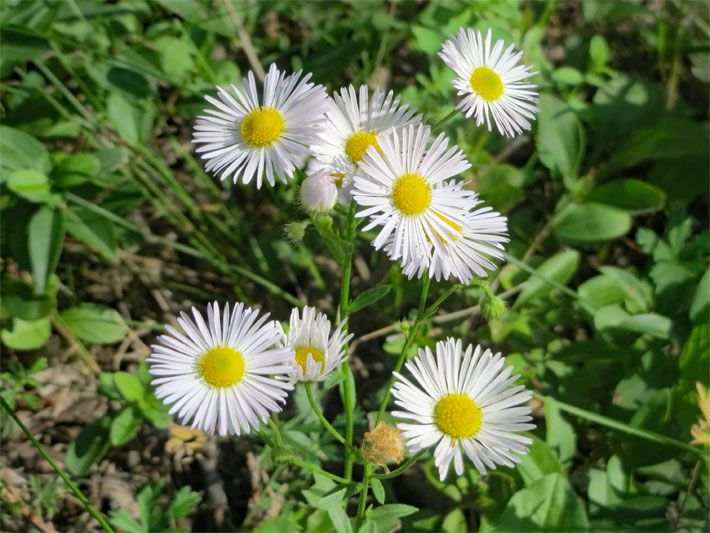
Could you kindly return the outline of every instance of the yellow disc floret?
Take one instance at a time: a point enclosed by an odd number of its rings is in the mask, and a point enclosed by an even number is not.
[[[408,173],[398,178],[394,185],[392,195],[392,202],[397,209],[406,215],[417,215],[425,211],[429,206],[431,202],[432,192],[430,186],[424,177],[415,173]]]
[[[381,154],[380,148],[376,140],[377,132],[368,132],[358,131],[347,140],[345,147],[345,152],[355,166],[356,165],[363,160],[363,156],[367,150],[369,146],[374,145]]]
[[[476,434],[480,427],[482,418],[482,412],[473,400],[467,396],[455,393],[442,397],[434,408],[434,417],[435,423],[438,429],[445,434],[454,439],[464,439],[469,438]]]
[[[222,388],[232,386],[239,382],[243,376],[245,369],[244,358],[239,352],[229,347],[225,346],[213,348],[204,354],[201,358],[198,365],[198,372],[208,385],[218,388]]]
[[[320,373],[323,374],[324,366],[324,357],[323,353],[319,350],[313,347],[305,347],[296,349],[295,357],[296,363],[302,368],[305,374],[307,364],[308,354],[312,354],[311,355],[315,362],[321,363]]]
[[[261,147],[270,145],[280,136],[284,129],[284,121],[282,115],[274,108],[262,106],[251,111],[244,119],[241,125],[241,134],[245,141],[252,146]]]
[[[476,93],[482,97],[485,101],[489,102],[497,100],[503,93],[503,84],[499,75],[491,69],[484,66],[482,66],[475,69],[471,76],[470,80],[471,86]]]

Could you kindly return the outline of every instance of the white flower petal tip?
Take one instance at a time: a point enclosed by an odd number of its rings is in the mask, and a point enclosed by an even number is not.
[[[310,74],[301,77],[301,71],[289,75],[280,71],[272,64],[264,80],[262,96],[259,98],[253,73],[249,72],[240,87],[231,86],[232,92],[217,86],[217,99],[206,95],[206,99],[213,107],[204,110],[205,114],[197,118],[192,141],[199,145],[196,151],[206,160],[206,170],[219,175],[221,179],[232,178],[235,184],[240,181],[245,185],[254,180],[259,189],[265,179],[273,187],[277,178],[285,183],[304,162],[306,157],[312,151],[308,148],[314,137],[320,134],[326,119],[325,113],[330,109],[332,104],[323,86],[309,82]]]
[[[283,331],[277,322],[268,320],[268,314],[259,317],[259,311],[237,303],[231,310],[228,304],[222,310],[215,301],[207,307],[207,323],[200,312],[192,308],[193,318],[182,312],[178,321],[183,333],[167,325],[168,334],[160,336],[148,360],[150,373],[157,378],[151,382],[156,388],[156,397],[171,406],[170,413],[176,415],[185,426],[192,421],[191,427],[213,434],[216,430],[220,435],[248,433],[267,420],[271,413],[279,411],[293,385],[281,379],[275,379],[290,372],[291,353],[282,347]]]
[[[291,368],[289,374],[290,379],[294,382],[300,381],[304,382],[321,381],[325,380],[334,368],[347,359],[345,346],[353,336],[344,331],[345,320],[331,333],[331,323],[325,314],[316,312],[316,308],[305,306],[300,314],[298,309],[293,309],[289,324],[289,331],[283,343],[284,347],[289,351]]]
[[[491,46],[492,33],[489,29],[484,40],[480,31],[461,28],[456,36],[450,35],[450,39],[443,43],[439,57],[458,75],[451,82],[463,98],[457,107],[463,110],[467,118],[473,115],[478,126],[485,123],[490,132],[493,122],[502,136],[513,136],[518,135],[531,128],[531,122],[539,110],[535,105],[538,101],[537,86],[527,80],[538,72],[532,72],[530,65],[518,64],[522,56],[521,50],[516,52],[513,43],[504,50],[504,40],[499,40]]]
[[[505,367],[501,354],[492,354],[490,350],[468,345],[464,351],[460,340],[449,338],[436,344],[435,356],[429,348],[419,349],[419,355],[405,365],[414,378],[414,383],[398,373],[392,391],[396,404],[402,411],[393,411],[392,415],[408,422],[398,424],[412,453],[435,445],[434,455],[441,481],[445,479],[452,461],[458,476],[463,473],[463,455],[467,456],[482,475],[499,465],[511,467],[520,462],[519,455],[527,454],[532,440],[518,433],[536,428],[531,422],[531,408],[525,404],[532,398],[532,393],[520,385],[512,385],[519,376],[511,376],[512,366]]]

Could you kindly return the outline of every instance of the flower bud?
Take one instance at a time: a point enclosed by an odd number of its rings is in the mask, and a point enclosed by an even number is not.
[[[294,455],[292,450],[289,446],[283,445],[278,445],[272,449],[271,457],[273,462],[278,465],[281,464],[289,464],[293,461]]]
[[[481,304],[481,312],[488,320],[495,319],[501,316],[506,311],[506,304],[502,299],[490,293]]]
[[[301,203],[304,209],[310,214],[327,213],[333,208],[337,200],[338,193],[334,178],[326,172],[319,171],[312,174],[305,179],[301,186]]]
[[[296,245],[302,242],[305,235],[306,230],[310,224],[310,220],[304,220],[300,222],[292,222],[285,225],[283,229],[284,234],[286,238],[292,245]]]
[[[361,452],[364,459],[376,466],[385,467],[387,463],[392,462],[396,464],[402,462],[404,455],[404,440],[400,437],[401,431],[395,427],[381,421],[372,431],[365,433]]]

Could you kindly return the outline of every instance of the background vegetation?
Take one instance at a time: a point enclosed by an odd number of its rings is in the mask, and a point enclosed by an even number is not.
[[[508,258],[491,285],[510,305],[504,315],[487,321],[478,311],[483,290],[470,287],[451,296],[416,341],[424,347],[449,334],[502,351],[536,393],[534,445],[518,470],[500,469],[482,479],[470,464],[464,476],[440,484],[431,458],[396,479],[372,487],[377,500],[422,508],[401,518],[403,530],[708,530],[708,443],[688,445],[700,416],[695,381],[709,385],[708,83],[710,79],[709,16],[705,2],[361,1],[331,2],[155,0],[118,2],[5,0],[0,4],[2,277],[2,396],[114,527],[127,531],[200,530],[326,531],[335,527],[326,511],[330,481],[273,462],[255,438],[212,439],[176,426],[153,396],[144,362],[155,335],[181,310],[213,300],[256,302],[284,321],[293,305],[308,303],[334,316],[341,272],[314,231],[295,247],[284,241],[282,226],[300,218],[296,184],[259,190],[217,181],[204,173],[190,142],[191,128],[215,84],[234,83],[250,69],[249,49],[261,64],[309,71],[331,90],[348,83],[393,88],[434,122],[456,105],[450,72],[435,55],[448,35],[462,26],[493,30],[494,36],[517,44],[538,72],[542,108],[531,134],[509,140],[490,133],[458,115],[445,127],[474,165],[465,175],[489,205],[509,216]],[[402,341],[400,323],[417,306],[417,285],[402,278],[398,268],[364,241],[356,247],[352,294],[387,282],[393,289],[374,307],[352,316],[352,364],[359,399],[356,440],[368,429],[367,414],[375,411]],[[2,416],[1,530],[90,530],[98,525],[9,418]],[[322,431],[301,392],[289,401],[285,437],[297,453],[336,473],[340,468],[331,435]],[[336,388],[321,396],[327,418],[342,411]],[[397,526],[397,512],[377,519],[380,532]],[[433,283],[432,297],[449,285]]]

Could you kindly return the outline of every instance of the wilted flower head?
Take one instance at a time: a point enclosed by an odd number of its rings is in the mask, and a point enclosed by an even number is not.
[[[376,466],[385,467],[387,463],[393,463],[398,464],[403,460],[404,452],[404,441],[401,436],[401,431],[395,427],[380,421],[377,426],[371,431],[365,433],[362,448],[362,455],[365,460]]]

